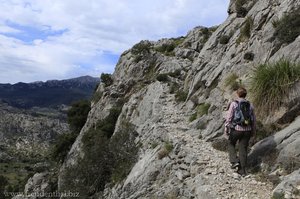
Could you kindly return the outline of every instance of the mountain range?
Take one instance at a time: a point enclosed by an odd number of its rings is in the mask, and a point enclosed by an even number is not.
[[[88,76],[83,76],[81,77],[64,80],[51,80],[44,82],[23,83],[21,82],[14,84],[0,84],[0,99],[4,102],[11,106],[18,108],[27,109],[34,107],[40,107],[55,108],[62,105],[69,105],[73,102],[82,99],[88,99],[92,96],[93,92],[96,88],[99,83],[100,79]]]

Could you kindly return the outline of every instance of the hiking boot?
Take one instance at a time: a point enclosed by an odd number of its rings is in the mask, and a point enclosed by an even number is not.
[[[239,168],[240,164],[238,162],[236,163],[232,163],[231,168],[232,169],[234,169]]]

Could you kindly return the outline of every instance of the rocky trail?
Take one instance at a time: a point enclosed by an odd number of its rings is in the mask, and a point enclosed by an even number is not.
[[[167,131],[168,137],[173,144],[174,148],[167,158],[171,159],[172,168],[169,177],[170,181],[159,186],[153,184],[153,189],[163,189],[164,186],[168,186],[168,183],[178,183],[178,189],[172,192],[170,196],[177,198],[227,198],[252,199],[271,198],[272,185],[270,182],[260,181],[256,175],[251,173],[245,177],[241,177],[231,169],[227,153],[220,151],[214,149],[209,142],[199,138],[200,130],[190,128],[188,124],[188,117],[178,105],[174,101],[174,95],[167,94],[163,99],[163,106],[161,111],[162,119],[157,125],[163,126]],[[171,178],[173,174],[175,178]]]

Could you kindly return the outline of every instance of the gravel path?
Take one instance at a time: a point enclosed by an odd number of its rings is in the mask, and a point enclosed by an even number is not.
[[[191,198],[220,198],[256,199],[254,198],[261,199],[271,198],[272,186],[271,182],[260,182],[255,174],[250,174],[246,177],[242,177],[236,173],[230,168],[230,164],[228,160],[228,154],[224,152],[216,150],[212,147],[210,143],[198,138],[199,136],[199,130],[190,129],[188,125],[188,118],[174,102],[171,95],[166,97],[162,113],[165,117],[160,122],[168,132],[168,136],[176,148],[174,150],[170,155],[170,157],[173,161],[173,172],[183,183],[190,192]],[[198,187],[193,185],[197,185],[198,182]]]

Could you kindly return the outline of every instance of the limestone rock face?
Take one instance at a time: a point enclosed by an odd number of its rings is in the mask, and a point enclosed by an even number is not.
[[[68,155],[60,171],[58,187],[62,189],[68,181],[65,174],[76,169],[82,157],[86,157],[84,138],[90,131],[97,128],[97,123],[105,118],[110,114],[110,110],[117,105],[122,107],[116,123],[112,138],[124,128],[123,122],[128,121],[133,125],[137,134],[135,144],[139,147],[138,158],[128,174],[121,180],[115,184],[107,183],[101,191],[93,191],[94,198],[150,198],[270,198],[272,194],[272,185],[269,181],[261,183],[253,173],[247,178],[242,178],[231,170],[226,153],[214,150],[209,141],[219,138],[223,133],[223,124],[227,105],[233,98],[234,91],[224,85],[225,79],[231,74],[235,73],[243,83],[248,86],[252,70],[256,66],[262,63],[279,60],[283,56],[294,62],[300,62],[299,37],[290,43],[278,46],[273,36],[274,32],[273,21],[278,19],[288,12],[299,7],[300,2],[292,0],[274,1],[257,0],[246,3],[242,6],[247,12],[241,13],[235,5],[236,1],[230,1],[229,15],[225,22],[217,27],[208,28],[198,27],[192,30],[184,37],[154,41],[142,41],[123,53],[112,76],[113,84],[108,86],[102,83],[98,88],[97,92],[101,98],[94,102],[86,123]],[[296,83],[294,90],[275,114],[261,119],[263,124],[279,123],[285,128],[253,146],[252,151],[253,162],[260,164],[258,157],[263,157],[275,148],[279,152],[274,161],[279,164],[288,158],[299,155],[299,119],[294,120],[300,112],[299,104],[300,94]],[[248,19],[252,19],[251,31],[247,37],[240,34]],[[75,177],[74,181],[81,181]]]
[[[278,156],[275,161],[275,163],[279,163],[283,165],[289,169],[289,170],[293,170],[297,169],[300,165],[300,160],[299,156],[300,152],[299,148],[300,122],[300,116],[286,128],[278,132],[272,136],[266,138],[255,144],[249,158],[255,165],[255,161],[260,161],[260,158],[267,156],[276,150],[278,152]]]
[[[25,186],[24,192],[12,198],[15,199],[28,199],[47,198],[57,197],[59,196],[57,192],[52,192],[53,188],[49,178],[50,178],[51,174],[48,172],[42,172],[44,173],[39,173],[33,174],[35,175],[30,178],[29,178]]]
[[[47,177],[48,173],[36,173],[33,177],[29,179],[25,187],[24,193],[27,195],[29,195],[32,193],[50,193],[51,189],[51,185],[50,185],[48,180]],[[38,196],[36,197],[31,197],[34,198],[38,198]]]
[[[300,180],[299,182],[300,176],[300,171],[299,169],[284,177],[282,181],[273,191],[273,196],[276,197],[292,198],[299,198],[299,192],[300,186],[299,188]]]

